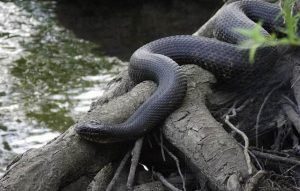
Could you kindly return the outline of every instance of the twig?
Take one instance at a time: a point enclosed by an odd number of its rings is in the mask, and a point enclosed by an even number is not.
[[[149,135],[151,134],[147,135],[149,136],[146,136],[146,139],[150,148],[153,148],[152,141],[151,143],[150,136]]]
[[[169,180],[167,181],[175,185],[182,184],[182,180],[180,176],[173,176],[175,177],[170,177],[166,180]],[[195,182],[197,182],[193,176],[194,176],[193,174],[189,173],[187,174],[185,174],[185,179],[187,183],[188,181],[188,184],[198,184]]]
[[[237,105],[240,101],[240,100],[235,101],[233,104],[228,110],[222,117],[225,118],[226,116],[226,115],[230,115],[230,116],[231,117],[235,117],[236,113],[237,112],[241,111],[252,101],[254,100],[252,99],[246,99],[240,106],[236,107]],[[233,114],[234,112],[234,115],[231,115],[230,114],[230,113]]]
[[[237,109],[236,107],[236,112],[242,111],[253,99],[248,99],[244,101],[242,105],[240,105]]]
[[[233,104],[228,110],[222,117],[222,118],[226,118],[226,116],[235,117],[236,115],[236,111],[235,107],[238,101],[235,101]]]
[[[285,95],[282,95],[282,98],[286,100],[288,103],[288,105],[289,103],[298,114],[299,110],[299,109],[296,103],[293,102],[290,98]]]
[[[252,150],[252,151],[257,157],[272,160],[270,161],[282,162],[288,164],[296,165],[300,165],[300,161],[297,160],[284,157],[282,157],[275,155],[267,153],[259,152],[261,151]]]
[[[183,191],[179,189],[174,186],[170,183],[158,172],[153,172],[154,175],[161,181],[163,185],[167,187],[169,190],[174,191]]]
[[[161,128],[160,130],[160,138],[161,142],[160,140],[160,145],[162,157],[164,162],[166,161],[166,159],[163,147],[164,146],[163,143],[163,134]]]
[[[177,167],[178,172],[181,178],[183,186],[182,184],[182,186],[184,191],[186,191],[186,185],[184,177],[181,171],[180,164],[178,158],[170,151],[169,150],[166,146],[163,146],[165,151],[166,151],[175,162]]]
[[[251,151],[255,150],[260,152],[272,154],[283,157],[289,157],[291,156],[287,153],[274,150],[262,149],[255,147],[249,147],[249,148]]]
[[[175,161],[177,168],[179,174],[181,178],[183,186],[183,190],[186,191],[186,185],[184,177],[181,171],[180,164],[178,159],[165,145],[161,144],[161,142],[157,139],[156,135],[155,137],[156,141],[160,144],[161,148],[166,151],[171,158]]]
[[[288,169],[284,172],[281,174],[283,175],[289,172],[290,171],[291,171],[297,167],[299,165],[294,165]]]
[[[129,150],[123,158],[114,175],[114,176],[110,182],[107,188],[106,187],[106,191],[111,191],[116,181],[120,175],[121,172],[130,156],[131,152]]]
[[[258,135],[259,123],[262,112],[263,109],[269,98],[274,91],[280,87],[283,83],[282,81],[279,85],[274,87],[267,95],[264,99],[264,100],[260,108],[256,118],[255,130],[256,138],[256,146],[258,146]]]
[[[226,115],[225,119],[225,123],[233,130],[242,136],[242,139],[243,137],[245,143],[244,148],[244,153],[248,169],[248,173],[251,174],[252,174],[253,170],[251,164],[251,160],[248,152],[249,144],[249,140],[245,133],[241,131],[232,124],[229,120],[230,116],[228,115]],[[231,116],[235,116],[236,114],[235,110],[233,110],[233,115]]]
[[[252,152],[253,151],[248,150],[248,152],[252,157],[255,161],[259,169],[259,170],[263,170],[263,168],[257,158]]]
[[[136,171],[137,165],[138,165],[140,156],[143,143],[143,141],[144,137],[142,137],[137,140],[136,141],[133,149],[132,152],[131,166],[130,169],[127,181],[127,190],[129,191],[133,190],[133,184]]]

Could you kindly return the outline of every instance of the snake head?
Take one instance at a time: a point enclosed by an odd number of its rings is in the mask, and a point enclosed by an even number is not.
[[[79,136],[89,141],[101,143],[108,143],[116,142],[120,141],[116,139],[112,134],[112,132],[110,128],[105,125],[100,123],[96,121],[88,121],[90,122],[86,122],[80,123],[75,126],[75,130]]]

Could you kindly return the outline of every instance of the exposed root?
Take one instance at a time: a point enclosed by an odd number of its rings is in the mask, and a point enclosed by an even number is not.
[[[156,177],[160,180],[162,184],[170,190],[173,191],[183,191],[179,189],[174,186],[169,182],[168,181],[168,180],[163,177],[163,175],[158,172],[153,172],[153,173],[155,176]]]
[[[131,152],[129,152],[131,151],[127,152],[120,163],[120,164],[117,169],[114,175],[114,176],[109,184],[106,189],[106,191],[110,191],[114,188],[113,187],[117,180],[120,175],[120,174],[124,167],[130,156]]]
[[[162,141],[159,141],[158,140],[156,136],[155,139],[156,137],[156,141],[157,141],[160,143],[161,147],[161,149],[162,147],[164,151],[165,150],[171,158],[175,161],[178,172],[178,173],[180,176],[182,183],[183,191],[186,191],[186,186],[185,179],[181,171],[179,160],[164,144],[163,146],[163,140],[162,136],[160,140]]]
[[[136,141],[133,149],[132,152],[131,166],[130,169],[127,182],[127,190],[129,191],[133,190],[133,184],[135,176],[137,165],[138,165],[140,156],[143,143],[144,137],[140,138]]]
[[[263,170],[263,168],[261,164],[255,155],[249,150],[248,151],[249,155],[254,159],[259,170]]]
[[[260,151],[254,150],[251,151],[259,158],[266,159],[267,159],[271,161],[276,162],[285,163],[291,165],[296,165],[300,166],[300,161],[296,159],[289,158],[280,156],[274,154],[266,153]]]
[[[164,151],[163,138],[163,134],[161,130],[160,133],[160,140],[159,142],[156,136],[155,137],[156,141],[160,143],[161,154],[164,161],[166,161],[166,159]]]
[[[225,123],[234,131],[240,135],[241,135],[244,140],[245,143],[244,148],[244,153],[246,161],[248,167],[248,171],[249,175],[251,175],[253,171],[252,169],[251,160],[248,152],[249,144],[249,140],[245,133],[241,131],[237,128],[229,121],[230,117],[232,117],[236,116],[236,112],[234,108],[231,115],[226,115],[225,119]]]
[[[257,189],[259,181],[267,174],[267,172],[263,170],[261,170],[259,171],[247,181],[245,188],[245,191],[255,191]]]

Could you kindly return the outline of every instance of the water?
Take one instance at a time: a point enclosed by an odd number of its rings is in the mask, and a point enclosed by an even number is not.
[[[92,100],[101,95],[105,89],[105,85],[125,64],[116,58],[104,56],[94,51],[96,45],[75,37],[72,33],[58,24],[54,10],[57,2],[51,1],[16,1],[0,1],[0,117],[0,176],[4,171],[6,166],[13,157],[31,148],[40,147],[58,135],[72,124],[77,117],[88,110]]]

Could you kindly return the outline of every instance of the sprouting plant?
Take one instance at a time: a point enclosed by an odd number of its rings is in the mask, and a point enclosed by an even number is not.
[[[272,46],[285,45],[300,46],[300,37],[297,33],[298,29],[298,23],[300,18],[300,14],[299,10],[293,9],[295,4],[297,0],[281,0],[281,9],[282,7],[281,15],[277,16],[282,16],[284,20],[284,26],[281,31],[285,36],[280,38],[273,32],[270,36],[266,36],[261,33],[262,26],[262,22],[258,22],[254,28],[250,29],[238,29],[236,30],[245,36],[249,39],[241,43],[242,48],[249,48],[250,52],[249,53],[250,64],[254,62],[255,54],[258,47],[265,46]],[[295,11],[299,11],[296,14]]]

